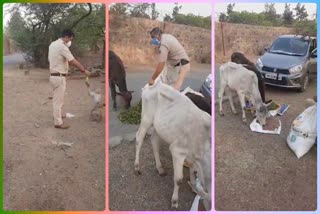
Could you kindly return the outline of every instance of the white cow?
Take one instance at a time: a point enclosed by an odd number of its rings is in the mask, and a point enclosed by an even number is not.
[[[183,164],[185,159],[193,165],[190,168],[190,178],[191,184],[196,192],[205,199],[205,205],[208,210],[211,206],[211,116],[201,110],[187,97],[171,87],[158,81],[155,85],[143,88],[142,93],[142,110],[141,123],[138,131],[136,134],[136,149],[135,170],[136,174],[140,174],[139,156],[140,150],[148,129],[153,128],[151,139],[157,170],[160,175],[166,175],[160,161],[159,150],[159,142],[163,141],[169,144],[169,148],[173,158],[174,178],[174,189],[172,197],[172,207],[178,208],[178,190],[183,178]],[[201,187],[195,187],[195,171],[201,182]]]
[[[257,119],[261,125],[265,125],[268,115],[268,111],[267,106],[271,104],[264,104],[262,101],[261,96],[259,92],[258,85],[258,81],[257,77],[255,73],[243,67],[242,65],[231,62],[228,62],[220,66],[220,88],[219,95],[220,115],[222,116],[224,115],[222,107],[223,95],[226,90],[228,96],[231,107],[234,114],[237,114],[233,102],[231,93],[229,89],[237,92],[241,104],[242,110],[242,120],[246,123],[245,104],[245,98],[247,97],[252,104],[256,112]]]

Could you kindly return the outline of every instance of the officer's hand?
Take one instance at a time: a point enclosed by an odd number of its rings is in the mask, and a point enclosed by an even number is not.
[[[90,76],[91,72],[87,70],[86,70],[83,72],[87,75],[85,76]]]
[[[152,79],[150,79],[148,83],[150,86],[154,84],[155,81]]]

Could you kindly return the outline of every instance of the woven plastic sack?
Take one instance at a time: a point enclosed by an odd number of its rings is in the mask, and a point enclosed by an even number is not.
[[[317,135],[317,108],[316,104],[303,111],[294,121],[293,121],[290,132],[287,138],[287,143],[291,150],[294,152],[298,159],[299,159],[307,153],[312,147],[315,144]]]

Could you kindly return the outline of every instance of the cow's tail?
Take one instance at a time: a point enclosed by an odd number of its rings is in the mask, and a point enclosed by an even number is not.
[[[205,191],[205,182],[203,170],[201,164],[200,165],[199,161],[195,161],[194,164],[197,172],[197,176],[200,181],[200,185],[195,184],[195,186],[193,185],[189,185],[192,187],[193,191],[197,193],[200,197],[206,200],[211,200],[211,198],[208,192]]]

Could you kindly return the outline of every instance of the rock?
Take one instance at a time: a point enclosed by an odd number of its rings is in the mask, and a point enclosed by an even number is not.
[[[131,143],[135,142],[136,136],[136,132],[132,132],[132,133],[125,134],[123,140],[127,142]]]
[[[117,136],[110,138],[108,142],[109,144],[109,148],[113,148],[117,146],[122,143],[123,139],[121,136]]]

